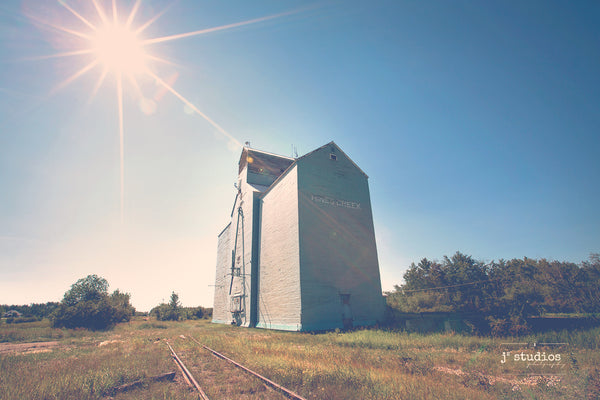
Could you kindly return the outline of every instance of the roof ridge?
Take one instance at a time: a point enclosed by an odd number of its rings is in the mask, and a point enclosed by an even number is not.
[[[256,152],[269,155],[287,159],[291,160],[295,160],[295,158],[282,155],[266,151],[244,146],[243,150],[244,149],[250,151]]]

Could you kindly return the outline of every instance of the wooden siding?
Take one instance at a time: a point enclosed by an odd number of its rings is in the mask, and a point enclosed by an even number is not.
[[[253,297],[257,294],[252,292],[252,279],[254,279],[252,264],[257,259],[257,255],[253,253],[253,243],[258,235],[254,220],[255,218],[255,208],[259,205],[255,202],[254,193],[258,191],[247,183],[247,167],[242,173],[241,193],[238,197],[238,203],[232,217],[232,226],[236,225],[238,228],[238,235],[235,264],[236,268],[240,268],[241,276],[234,278],[234,289],[231,295],[241,295],[243,303],[243,311],[240,315],[240,319],[236,321],[239,325],[248,327],[254,324],[252,316],[252,309]],[[243,214],[243,220],[241,217],[239,225],[237,222],[240,204]]]
[[[296,160],[245,148],[240,159],[239,189],[232,212],[230,224],[219,237],[213,322],[230,323],[235,316],[237,325],[299,331],[343,328],[350,320],[354,326],[371,325],[383,319],[384,303],[382,295],[367,175],[332,142]],[[232,295],[240,296],[242,313],[233,314],[230,310],[231,298],[229,292],[231,283]],[[236,257],[234,264],[241,274],[232,277],[231,269],[234,246]],[[241,207],[243,218],[237,218]]]
[[[256,220],[258,203],[254,195],[259,191],[247,183],[247,168],[244,168],[240,176],[240,189],[237,195],[231,216],[231,222],[229,228],[229,237],[228,241],[219,242],[218,259],[217,266],[225,269],[225,284],[223,288],[225,293],[226,301],[219,300],[217,305],[217,291],[219,287],[215,287],[215,303],[213,312],[220,316],[227,315],[227,322],[233,321],[238,325],[249,327],[254,325],[256,318],[254,314],[257,307],[252,305],[256,302],[256,287],[252,283],[256,268],[253,264],[257,262],[257,242],[258,232]],[[237,296],[241,298],[241,312],[235,315],[231,313],[231,298]],[[240,271],[239,276],[232,276],[231,271],[232,260],[231,256],[235,249],[235,258],[234,267]],[[224,247],[228,245],[228,252]],[[225,267],[220,266],[227,263]],[[231,296],[229,293],[231,286]]]
[[[367,177],[335,144],[331,143],[297,161],[298,177],[300,257],[302,302],[302,330],[329,329],[343,326],[342,315],[345,311],[340,295],[349,295],[349,306],[354,326],[370,325],[382,320],[384,309]],[[336,155],[334,161],[330,154]]]
[[[264,197],[261,203],[261,223],[259,260],[258,303],[258,327],[288,330],[300,330],[300,309],[301,303],[300,298],[298,208],[297,175],[296,167],[292,168]]]
[[[213,312],[213,322],[222,323],[231,323],[231,315],[229,311],[229,298],[228,294],[229,288],[229,276],[227,275],[230,271],[231,263],[231,254],[232,246],[230,238],[231,228],[230,223],[221,233],[218,238],[216,274],[214,295]]]

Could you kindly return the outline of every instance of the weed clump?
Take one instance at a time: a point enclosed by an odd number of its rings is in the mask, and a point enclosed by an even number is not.
[[[166,329],[169,327],[165,324],[153,322],[152,322],[150,323],[144,323],[139,326],[138,329],[142,330],[147,329]]]

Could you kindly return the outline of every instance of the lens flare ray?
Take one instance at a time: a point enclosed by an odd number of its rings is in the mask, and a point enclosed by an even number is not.
[[[116,3],[116,0],[112,0],[112,6],[113,22],[116,23],[117,23],[118,19],[118,15]]]
[[[182,102],[193,110],[208,122],[221,133],[241,147],[241,143],[218,124],[201,111],[193,104],[166,82],[150,71],[147,72],[160,84],[166,89],[182,101]]]
[[[124,112],[123,107],[123,98],[122,75],[121,73],[117,73],[117,88],[118,110],[119,136],[120,175],[120,218],[122,225],[124,222],[124,187],[125,189],[124,180],[124,131],[123,116]]]
[[[68,57],[81,55],[92,54],[94,50],[90,49],[83,49],[81,50],[70,51],[53,54],[23,58],[22,60],[27,60],[31,61],[40,60],[44,60],[48,59]]]
[[[94,60],[73,74],[65,80],[56,86],[50,91],[50,95],[52,95],[64,88],[96,66],[98,64],[98,60]]]
[[[147,56],[148,60],[156,61],[161,63],[169,65],[174,66],[180,67],[180,65],[178,64],[163,58],[162,58],[148,54]]]
[[[46,26],[55,30],[64,32],[87,40],[91,40],[91,36],[84,33],[56,24],[50,22],[42,19],[32,14],[26,14],[27,17],[36,22],[44,26]]]
[[[142,33],[145,30],[155,22],[166,13],[171,6],[172,5],[169,5],[162,10],[136,29],[135,33],[138,34]]]
[[[104,68],[99,76],[95,86],[94,87],[91,94],[89,99],[88,104],[91,103],[91,102],[96,95],[102,85],[103,82],[105,78],[108,74],[108,69]]]
[[[109,22],[107,17],[104,11],[101,6],[97,3],[97,0],[92,0],[92,2],[97,12],[101,19],[103,24],[108,24]]]
[[[59,4],[65,8],[69,11],[80,20],[89,27],[94,30],[97,28],[80,14],[77,12],[71,7],[63,0],[59,0]]]
[[[143,98],[143,94],[142,90],[135,77],[134,74],[128,73],[127,78],[134,90],[138,98]]]
[[[130,27],[133,21],[141,3],[141,0],[136,0],[127,20],[125,23],[125,26]]]
[[[295,12],[290,12],[273,15],[254,19],[211,28],[184,33],[167,36],[151,39],[146,40],[142,43],[145,45],[158,43],[185,38],[193,36],[205,34],[220,31],[232,29],[234,28],[266,21],[273,19],[278,18],[295,13]]]
[[[92,55],[96,58],[68,77],[49,92],[51,96],[98,66],[102,67],[90,97],[90,101],[94,98],[110,72],[116,75],[116,88],[119,138],[120,184],[120,221],[124,223],[125,194],[124,139],[124,93],[123,80],[125,76],[136,96],[144,100],[143,92],[136,79],[136,74],[150,77],[159,85],[179,99],[188,107],[200,116],[226,138],[240,148],[242,144],[231,134],[199,109],[175,89],[172,84],[166,81],[150,68],[150,61],[176,66],[173,62],[146,52],[146,46],[255,24],[298,13],[297,10],[189,32],[146,39],[141,39],[139,35],[166,13],[172,4],[156,14],[137,27],[132,27],[141,5],[141,0],[136,0],[128,14],[118,9],[117,0],[110,1],[110,17],[98,0],[92,0],[92,4],[101,21],[97,25],[93,23],[64,0],[57,2],[76,19],[86,26],[89,32],[84,32],[30,15],[27,16],[47,29],[70,35],[87,41],[89,47],[81,49],[72,49],[54,54],[30,58],[40,60]],[[121,16],[126,17],[125,22],[120,22]]]

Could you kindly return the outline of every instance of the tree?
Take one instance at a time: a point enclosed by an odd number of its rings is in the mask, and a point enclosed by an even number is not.
[[[122,322],[123,321],[130,321],[131,316],[135,315],[135,309],[130,303],[130,294],[128,293],[120,292],[117,288],[110,296],[109,300],[111,304],[117,311],[115,315],[115,320]]]
[[[155,315],[157,319],[162,321],[171,320],[175,321],[187,318],[187,312],[184,312],[179,301],[179,295],[173,291],[171,294],[169,304],[162,303],[152,309],[150,312],[151,315]]]
[[[78,280],[75,284],[72,285],[70,290],[66,292],[63,299],[63,303],[67,305],[74,305],[83,301],[98,301],[108,294],[108,284],[107,280],[94,274]]]
[[[96,275],[90,275],[82,279],[79,279],[65,294],[61,302],[51,316],[54,327],[61,327],[72,328],[81,327],[94,330],[100,330],[112,328],[116,323],[129,321],[135,310],[130,303],[130,295],[116,290],[109,297],[107,280]]]
[[[177,310],[177,314],[174,314],[171,304],[162,303],[150,310],[149,314],[155,316],[159,320],[177,320],[200,319],[210,319],[212,316],[212,308],[196,307],[183,307],[179,306]]]
[[[178,294],[173,291],[171,295],[170,300],[169,306],[175,311],[179,309],[180,307],[179,297]]]
[[[584,283],[582,289],[582,298],[585,305],[585,311],[590,312],[600,312],[600,254],[596,253],[592,253],[589,258],[589,261],[582,262],[582,278]]]
[[[391,308],[405,312],[449,311],[468,312],[473,315],[477,314],[487,318],[492,334],[503,335],[523,334],[528,331],[528,321],[545,313],[563,313],[600,312],[600,254],[591,254],[589,260],[578,265],[574,263],[531,259],[526,257],[519,259],[493,261],[487,264],[458,252],[450,258],[445,256],[442,263],[422,259],[418,265],[412,264],[404,275],[405,285],[395,286],[395,291],[388,293],[387,302]]]

